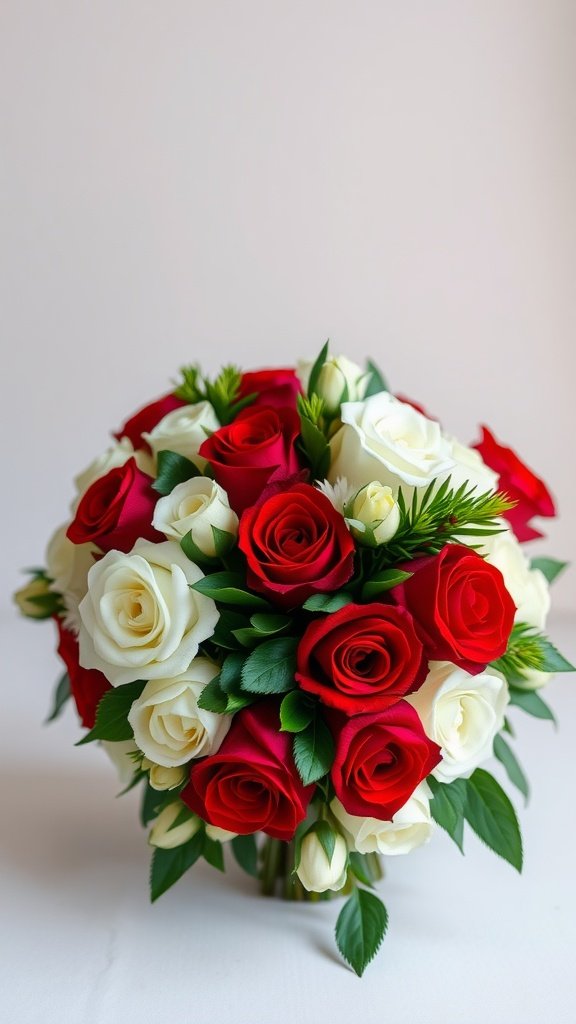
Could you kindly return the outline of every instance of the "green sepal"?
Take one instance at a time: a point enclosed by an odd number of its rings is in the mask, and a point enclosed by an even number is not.
[[[147,682],[141,680],[137,680],[130,683],[112,688],[105,692],[97,707],[95,726],[75,745],[81,745],[98,740],[103,740],[115,742],[128,740],[133,737],[133,731],[127,717],[133,703],[141,694]]]
[[[216,557],[220,559],[227,555],[236,544],[237,538],[235,534],[223,530],[211,524],[211,530],[214,542]]]
[[[388,915],[385,907],[379,898],[372,893],[362,889],[356,888],[340,912],[336,926],[336,942],[341,954],[358,976],[362,976],[366,967],[375,956],[381,944],[387,929]]]
[[[523,860],[522,843],[519,825],[515,811],[509,799],[499,784],[489,773],[482,769],[476,769],[470,778],[466,780],[466,802],[464,811],[466,819],[479,838],[492,850],[521,872]]]
[[[557,577],[566,569],[570,563],[547,557],[537,557],[532,559],[530,565],[531,569],[537,569],[541,571],[549,583],[554,582]]]
[[[329,865],[331,865],[336,843],[337,834],[326,820],[321,819],[315,822],[305,835],[312,833],[316,835],[325,854]]]
[[[440,783],[433,776],[429,776],[427,782],[433,794],[433,798],[430,803],[430,813],[438,825],[443,828],[458,847],[463,854],[463,838],[465,815],[466,793],[466,782],[461,779],[455,779],[449,783]]]
[[[170,850],[156,848],[152,858],[150,880],[151,901],[153,902],[171,887],[202,855],[206,838],[203,830],[199,830],[188,842]]]
[[[345,591],[340,591],[333,593],[322,593],[314,594],[305,601],[302,607],[305,611],[316,612],[331,613],[337,611],[349,604],[353,601],[353,597]]]
[[[315,783],[328,773],[333,763],[335,750],[333,737],[327,725],[320,716],[316,715],[312,721],[305,729],[294,736],[293,747],[293,754],[296,767],[304,785],[309,785]]]
[[[256,878],[259,876],[258,863],[258,853],[256,841],[254,834],[238,835],[231,840],[231,845],[233,853],[237,862],[244,871],[251,876]]]
[[[368,601],[400,584],[414,574],[398,569],[389,569],[378,573],[365,583],[362,590],[362,600]]]
[[[308,727],[315,715],[315,708],[313,702],[308,698],[299,690],[291,690],[283,699],[280,708],[281,731],[293,733],[301,732]]]
[[[502,764],[511,783],[518,788],[527,801],[529,797],[529,784],[520,764],[513,750],[500,733],[495,737],[493,746],[494,755]]]
[[[198,467],[189,459],[184,456],[169,450],[161,450],[157,456],[157,476],[151,487],[163,496],[169,495],[177,485],[202,474]]]
[[[56,686],[54,691],[51,710],[45,721],[46,725],[59,717],[71,695],[70,677],[66,671],[60,678]]]
[[[211,556],[204,553],[196,544],[193,539],[191,531],[180,539],[180,547],[188,559],[195,564],[199,564],[205,566],[217,566],[221,565],[221,559],[215,556]]]
[[[273,694],[286,692],[294,687],[295,683],[296,651],[298,644],[298,639],[294,637],[283,637],[266,641],[250,653],[243,665],[241,676],[241,683],[242,689],[250,693],[263,694]]]

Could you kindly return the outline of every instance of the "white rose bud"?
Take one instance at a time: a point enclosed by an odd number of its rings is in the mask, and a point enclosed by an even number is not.
[[[514,681],[514,687],[525,690],[536,690],[541,688],[548,684],[553,677],[553,673],[544,672],[539,670],[526,668],[522,670],[522,673],[517,675]]]
[[[400,510],[391,488],[381,484],[377,481],[372,481],[359,491],[352,502],[350,527],[353,534],[360,543],[369,546],[378,546],[391,540],[396,533],[400,523]]]
[[[531,569],[530,564],[521,546],[510,529],[503,520],[500,525],[505,528],[503,532],[483,540],[483,550],[486,554],[486,560],[502,572],[505,586],[517,607],[515,621],[527,624],[539,630],[544,630],[550,605],[549,585],[543,573],[538,569]]]
[[[350,485],[359,488],[374,480],[392,487],[395,492],[400,484],[405,497],[409,498],[413,487],[423,487],[440,477],[444,478],[455,466],[449,441],[443,436],[439,424],[425,416],[387,392],[381,392],[361,402],[345,402],[341,409],[342,426],[330,441],[331,463],[327,479],[333,483],[339,476],[346,477]]]
[[[186,670],[197,653],[199,644],[213,634],[220,615],[213,600],[191,589],[191,585],[205,576],[187,557],[176,542],[168,541],[156,544],[140,539],[129,554],[111,550],[89,570],[88,591],[80,605],[81,626],[79,640],[81,665],[86,668],[98,668],[114,686],[140,679],[172,678]]]
[[[167,414],[153,429],[150,433],[143,433],[142,437],[150,446],[156,459],[160,451],[169,450],[186,457],[203,471],[207,461],[198,455],[200,447],[209,434],[219,429],[220,424],[210,403],[205,401],[180,407]]]
[[[238,834],[220,827],[207,823],[205,831],[208,838],[220,842],[227,842],[235,838]]]
[[[189,532],[196,547],[204,554],[211,557],[216,554],[216,550],[212,526],[236,537],[238,529],[238,518],[235,512],[230,508],[226,492],[216,482],[204,477],[197,477],[177,485],[170,494],[160,499],[155,506],[153,527],[170,539],[180,540]]]
[[[181,802],[174,802],[165,807],[155,821],[149,835],[148,841],[150,845],[161,849],[173,849],[189,841],[197,832],[201,826],[201,821],[198,816],[188,811]],[[178,818],[182,819],[178,825],[174,824]]]
[[[318,376],[316,390],[319,395],[324,401],[324,407],[328,416],[334,416],[338,415],[341,403],[345,401],[357,401],[363,398],[372,373],[365,373],[360,367],[343,356],[329,358],[322,367]]]
[[[151,787],[158,791],[165,791],[173,789],[179,786],[185,780],[185,770],[181,767],[166,767],[152,762],[149,766],[149,782]]]
[[[31,579],[27,584],[14,593],[14,600],[18,606],[21,614],[29,618],[44,619],[47,614],[46,609],[31,599],[48,597],[50,593],[50,588],[49,581],[41,577]]]
[[[450,663],[444,662],[431,662],[428,676],[421,688],[406,698],[417,711],[427,736],[440,746],[442,759],[432,773],[440,782],[449,782],[458,777],[469,777],[478,766],[492,755],[494,738],[503,727],[505,711],[509,701],[508,687],[503,676],[494,669],[488,668],[476,675],[472,675]]]
[[[303,885],[308,891],[323,892],[330,890],[336,891],[342,888],[346,882],[347,870],[347,846],[344,837],[336,833],[332,858],[330,862],[316,833],[313,831],[306,834],[302,842],[300,852],[300,861],[296,872]]]
[[[349,814],[336,798],[331,804],[331,809],[349,837],[350,848],[362,854],[375,852],[390,856],[406,854],[428,842],[434,832],[434,824],[431,817],[429,804],[431,792],[427,784],[423,781],[416,789],[404,806],[398,810],[391,820],[382,820],[370,817],[366,818]]]
[[[153,763],[169,768],[181,766],[193,758],[216,753],[231,725],[231,716],[217,714],[198,707],[198,701],[205,687],[219,672],[218,666],[205,657],[196,657],[185,672],[174,678],[152,680],[147,683],[140,696],[133,703],[128,715],[128,720],[133,729],[135,741],[140,749]]]

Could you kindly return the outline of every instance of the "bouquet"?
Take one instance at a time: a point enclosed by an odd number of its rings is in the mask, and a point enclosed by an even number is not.
[[[344,894],[335,937],[341,954],[359,976],[378,950],[387,927],[387,912],[376,890],[385,857],[403,855],[428,842],[439,825],[462,851],[465,824],[519,872],[522,866],[521,834],[513,804],[484,763],[494,755],[513,785],[527,798],[528,784],[512,748],[512,715],[519,710],[543,719],[554,717],[539,692],[553,673],[572,670],[545,634],[550,584],[564,566],[559,560],[528,557],[522,544],[540,535],[531,520],[556,514],[547,486],[485,427],[475,447],[465,447],[417,404],[391,393],[377,367],[330,356],[327,344],[313,364],[243,373],[229,365],[213,380],[186,366],[179,385],[126,420],[110,448],[78,476],[70,520],[51,537],[44,569],[36,569],[16,598],[26,616],[53,619],[65,672],[57,686],[50,721],[59,715],[70,695],[86,732],[79,744],[98,742],[118,766],[126,790],[141,787],[143,826],[150,826],[152,901],[162,895],[201,857],[221,871],[229,855],[260,882],[264,894],[313,901]]]

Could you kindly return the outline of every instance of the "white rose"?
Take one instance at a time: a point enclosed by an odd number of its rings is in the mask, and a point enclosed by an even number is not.
[[[486,560],[502,572],[505,586],[512,598],[517,609],[514,619],[543,631],[550,606],[550,597],[549,584],[541,570],[530,568],[530,564],[520,544],[511,530],[502,520],[501,525],[506,528],[502,533],[483,539],[483,550],[486,554]]]
[[[406,698],[417,711],[427,736],[440,746],[442,759],[432,773],[440,782],[449,782],[458,777],[467,777],[492,754],[494,737],[503,727],[505,711],[509,701],[508,688],[504,677],[491,667],[474,676],[450,663],[442,662],[431,662],[428,676],[421,688]]]
[[[363,399],[372,374],[364,370],[358,365],[341,355],[336,357],[330,356],[323,365],[318,376],[315,391],[324,400],[326,413],[330,416],[335,416],[338,412],[342,401],[346,398],[346,401],[355,402]],[[307,390],[311,371],[314,363],[301,361],[298,364],[297,373],[304,390]]]
[[[434,832],[434,824],[431,817],[429,804],[431,792],[427,784],[422,782],[404,805],[389,821],[368,817],[350,815],[336,798],[331,804],[332,811],[350,838],[350,848],[363,854],[376,852],[387,855],[403,855],[428,842]]]
[[[353,534],[360,543],[365,543],[369,546],[376,546],[389,542],[397,532],[400,522],[400,510],[391,488],[381,484],[377,481],[373,481],[361,489],[354,498],[350,512],[349,523]]]
[[[74,481],[77,490],[77,494],[73,504],[73,510],[77,507],[80,499],[94,481],[105,475],[111,470],[124,465],[133,456],[139,469],[150,476],[154,476],[154,463],[148,452],[142,449],[135,451],[131,441],[126,437],[122,437],[118,442],[111,446],[91,463],[84,471],[77,475]]]
[[[158,791],[165,791],[173,789],[179,786],[185,780],[185,773],[182,767],[167,767],[153,763],[148,763],[150,787]]]
[[[182,803],[175,801],[164,808],[156,820],[149,834],[148,844],[161,849],[173,849],[189,841],[198,831],[201,826],[200,818],[188,811]],[[178,824],[174,825],[178,818],[182,819]]]
[[[220,424],[210,403],[205,400],[196,404],[189,404],[178,408],[167,414],[153,429],[150,433],[142,433],[143,438],[150,446],[156,459],[161,450],[169,450],[186,457],[203,470],[207,461],[198,455],[198,450],[209,434],[219,429]]]
[[[189,586],[205,576],[198,566],[188,560],[178,544],[172,541],[155,544],[139,539],[129,554],[111,550],[89,570],[88,591],[80,605],[81,625],[79,640],[81,665],[86,668],[98,668],[116,686],[141,678],[152,679],[173,677],[185,671],[197,653],[199,644],[213,634],[220,615],[213,600],[192,590]]]
[[[496,491],[498,486],[498,475],[488,467],[477,450],[464,445],[455,438],[448,437],[451,455],[455,464],[450,473],[450,487],[456,491],[463,484],[467,482],[470,490],[474,490],[478,495]]]
[[[407,494],[406,487],[423,487],[442,475],[446,475],[455,467],[448,440],[443,437],[439,424],[422,415],[411,406],[385,391],[372,396],[363,402],[344,403],[341,410],[342,426],[331,441],[331,462],[328,478],[332,483],[338,476],[345,476],[349,483],[359,488],[368,482],[376,480],[397,490],[399,484]]]
[[[219,666],[204,657],[196,657],[185,672],[174,678],[159,678],[148,681],[141,695],[133,702],[128,717],[137,745],[149,759],[157,764],[168,768],[182,765],[194,758],[216,753],[231,724],[231,716],[218,714],[198,708],[198,700],[205,687],[219,672]]]
[[[48,543],[46,554],[46,571],[51,580],[50,590],[62,596],[65,612],[63,617],[64,625],[77,635],[80,627],[79,604],[86,594],[88,587],[88,573],[101,553],[99,549],[92,543],[76,545],[65,535],[69,524],[67,523],[57,529]]]
[[[202,553],[209,556],[214,556],[216,552],[214,538],[212,531],[212,526],[236,536],[238,529],[238,518],[235,512],[230,508],[227,494],[216,482],[204,477],[197,477],[177,485],[169,495],[160,498],[155,507],[153,522],[154,528],[169,538],[179,540],[191,532],[192,540]]]
[[[300,861],[296,872],[302,884],[308,891],[323,892],[330,890],[336,891],[342,888],[346,881],[347,871],[347,846],[344,837],[338,833],[335,838],[335,845],[330,863],[318,837],[315,832],[308,832],[301,843],[300,856]]]
[[[539,670],[526,668],[522,670],[522,674],[517,676],[514,681],[514,686],[520,689],[527,690],[534,690],[539,689],[548,684],[553,677],[553,673],[544,672]]]
[[[131,781],[137,769],[137,763],[132,755],[138,753],[138,748],[132,739],[124,741],[101,741],[101,746],[107,755],[117,771],[119,782],[124,786],[128,785]]]
[[[227,842],[237,837],[237,833],[207,823],[205,831],[209,839],[221,842]]]

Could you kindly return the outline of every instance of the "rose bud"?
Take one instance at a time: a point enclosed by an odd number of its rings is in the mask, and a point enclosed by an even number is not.
[[[397,532],[400,522],[400,510],[391,488],[381,484],[377,481],[372,481],[359,490],[351,504],[350,513],[347,517],[352,533],[359,543],[371,547],[375,547],[390,541]]]
[[[180,540],[189,533],[193,542],[204,555],[211,557],[216,555],[216,549],[212,526],[235,537],[238,530],[238,517],[230,507],[227,494],[216,482],[204,477],[197,477],[177,485],[170,494],[160,499],[156,504],[153,520],[153,527],[169,539]]]
[[[340,890],[346,882],[347,870],[347,843],[341,834],[336,834],[334,848],[330,862],[315,830],[309,831],[302,841],[300,852],[300,859],[296,872],[298,877],[303,885],[308,891],[319,892],[324,892],[328,890]]]
[[[151,763],[149,770],[149,782],[151,787],[158,791],[166,791],[171,790],[179,786],[185,780],[185,770],[181,767],[166,767],[162,765]]]
[[[176,801],[164,808],[156,820],[150,832],[148,841],[150,845],[164,850],[173,849],[191,840],[200,827],[201,822],[198,816],[189,812],[182,803]],[[174,823],[180,818],[179,825]]]
[[[206,834],[209,839],[220,842],[227,842],[237,837],[238,833],[207,823],[206,826]]]
[[[345,401],[359,401],[363,399],[371,374],[366,372],[359,366],[344,356],[329,357],[323,365],[317,379],[315,391],[324,401],[324,410],[327,416],[333,417],[339,414],[341,403]],[[307,387],[313,363],[299,363],[299,375],[303,384]]]
[[[43,601],[37,601],[38,598],[48,598],[51,592],[49,581],[43,577],[38,577],[31,580],[23,587],[14,594],[14,600],[20,610],[21,614],[29,618],[43,619],[49,616]]]

